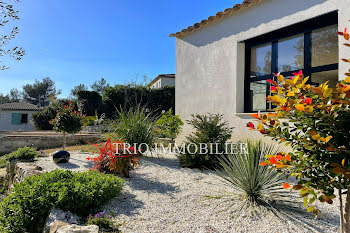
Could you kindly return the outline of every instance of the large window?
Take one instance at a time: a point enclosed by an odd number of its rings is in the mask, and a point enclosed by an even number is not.
[[[276,73],[281,72],[281,74],[287,77],[292,75],[292,73],[302,70],[305,76],[310,76],[309,83],[312,85],[318,85],[328,80],[330,86],[335,86],[338,80],[338,38],[337,11],[329,14],[283,29],[246,41],[246,71],[245,94],[245,112],[268,111],[272,107],[266,102],[266,98],[270,93],[270,84],[265,80],[274,78],[272,73]]]

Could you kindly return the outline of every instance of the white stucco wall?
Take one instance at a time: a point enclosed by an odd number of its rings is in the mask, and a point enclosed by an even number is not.
[[[349,26],[350,14],[350,0],[265,0],[261,2],[241,10],[232,16],[225,17],[221,20],[203,27],[181,38],[176,38],[176,113],[184,120],[189,119],[191,114],[211,112],[224,114],[225,118],[235,127],[235,135],[241,137],[248,132],[245,126],[250,117],[234,114],[244,112],[244,53],[245,47],[243,41],[252,38],[334,11],[339,10],[339,30],[343,31],[344,27]],[[350,68],[344,63],[339,61],[339,77],[343,79],[344,73]],[[340,47],[340,58],[350,57],[350,51]],[[181,140],[191,129],[185,124]],[[344,41],[339,40],[340,44]]]
[[[0,131],[28,131],[35,130],[35,129],[32,122],[32,114],[36,113],[36,111],[0,111]],[[12,113],[15,113],[28,114],[28,122],[27,124],[13,125],[11,121],[12,117]]]

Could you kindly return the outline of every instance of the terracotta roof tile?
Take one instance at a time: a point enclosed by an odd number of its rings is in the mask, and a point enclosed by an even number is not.
[[[169,37],[180,37],[185,35],[186,34],[207,24],[214,22],[214,21],[229,15],[231,15],[236,12],[243,8],[246,8],[251,6],[252,5],[262,1],[263,0],[245,0],[241,3],[243,4],[237,4],[230,8],[225,9],[223,12],[217,12],[215,16],[211,16],[207,19],[202,20],[200,23],[195,23],[194,25],[175,33],[170,34]]]

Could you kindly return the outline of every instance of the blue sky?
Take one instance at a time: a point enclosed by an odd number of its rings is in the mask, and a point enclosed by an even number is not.
[[[33,83],[35,79],[50,77],[56,82],[57,88],[62,90],[61,98],[69,95],[71,88],[80,83],[91,85],[94,81],[103,77],[111,84],[122,84],[132,81],[141,80],[145,74],[150,80],[162,73],[175,73],[175,39],[167,37],[169,34],[175,32],[233,5],[242,1],[222,0],[218,1],[208,0],[198,0],[194,1],[182,0],[79,0],[23,0],[16,6],[20,13],[21,20],[15,23],[20,27],[20,33],[12,45],[21,45],[26,51],[26,56],[19,62],[1,58],[4,64],[9,65],[10,69],[0,72],[0,93],[8,93],[11,88],[21,88],[25,83]]]

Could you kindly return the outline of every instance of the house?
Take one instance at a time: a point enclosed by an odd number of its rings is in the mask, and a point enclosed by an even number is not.
[[[162,75],[158,75],[155,79],[151,81],[149,85],[151,89],[158,89],[166,86],[173,87],[175,86],[175,74],[160,74]]]
[[[271,108],[265,99],[269,93],[270,88],[266,80],[273,78],[272,73],[280,72],[286,77],[296,71],[303,70],[304,74],[311,77],[311,83],[315,85],[328,80],[333,87],[339,79],[345,78],[344,74],[350,68],[347,63],[341,62],[341,58],[350,58],[350,49],[343,46],[344,40],[338,38],[337,31],[344,31],[345,27],[350,26],[350,0],[245,0],[242,4],[238,4],[186,28],[169,36],[176,38],[176,112],[182,119],[187,120],[194,113],[221,113],[236,128],[235,133],[248,132],[244,128],[251,112],[266,111]]]
[[[39,112],[40,108],[37,106],[32,104],[21,102],[13,102],[11,103],[6,103],[0,104],[0,131],[28,131],[35,130],[32,121],[32,114]]]

